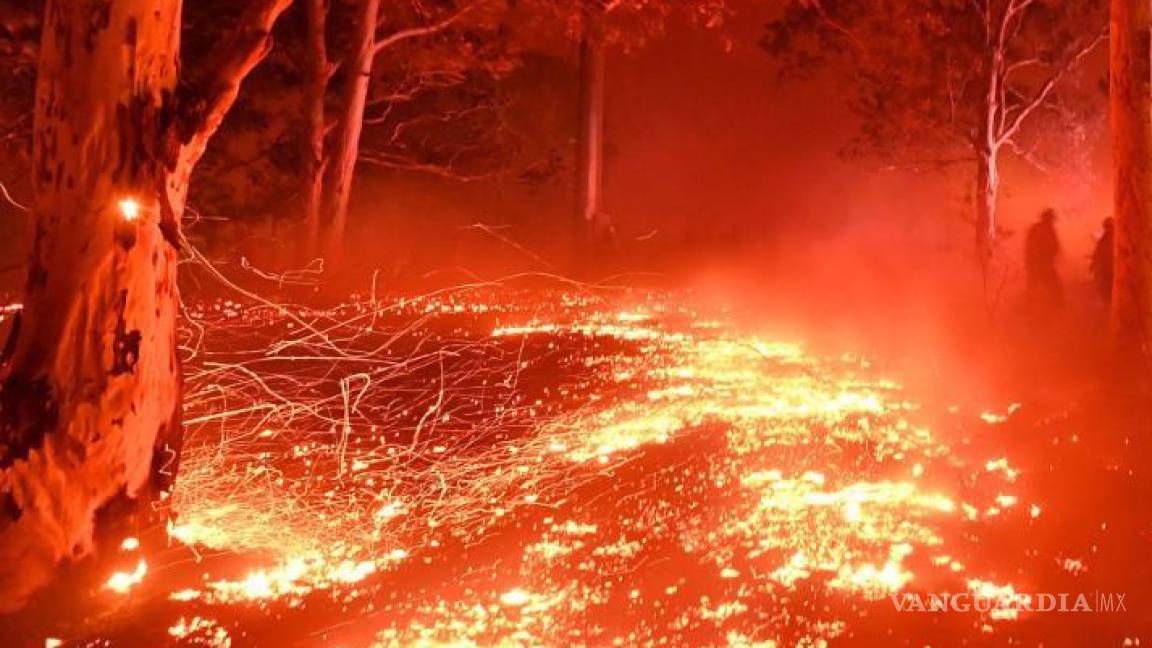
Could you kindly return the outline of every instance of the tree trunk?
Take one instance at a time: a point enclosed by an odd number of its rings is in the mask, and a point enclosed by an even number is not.
[[[595,9],[586,8],[582,15],[582,35],[580,43],[579,77],[579,113],[576,174],[575,257],[578,261],[587,258],[597,242],[597,230],[601,226],[602,212],[603,147],[605,80],[605,60],[599,16]]]
[[[1152,8],[1146,0],[1113,0],[1111,6],[1110,88],[1114,166],[1115,262],[1111,322],[1113,338],[1123,353],[1146,361],[1152,349],[1152,208],[1152,73],[1150,37],[1152,33]]]
[[[180,371],[175,339],[178,302],[176,281],[177,231],[185,190],[186,168],[167,168],[160,147],[161,136],[177,82],[180,0],[119,0],[101,3],[49,0],[46,7],[34,120],[35,237],[20,329],[0,395],[0,428],[3,510],[0,520],[0,607],[11,608],[45,582],[60,559],[81,556],[92,550],[96,512],[117,497],[135,498],[169,486],[179,448]]]
[[[179,455],[181,377],[175,337],[178,302],[176,275],[181,220],[190,173],[239,92],[240,82],[271,48],[270,29],[290,0],[251,0],[231,38],[203,77],[177,87],[181,1],[175,0],[46,1],[34,118],[33,173],[35,234],[22,316],[0,389],[0,610],[12,610],[49,579],[57,562],[91,552],[100,527],[121,525],[120,516],[172,487]]]
[[[997,236],[997,211],[999,184],[998,165],[998,151],[994,146],[977,152],[975,241],[977,254],[981,268],[986,268],[993,254]]]
[[[328,195],[326,199],[328,219],[327,254],[331,263],[338,263],[343,250],[348,208],[359,149],[359,145],[367,96],[370,84],[373,60],[375,55],[375,37],[380,0],[361,0],[352,45],[345,61],[347,78],[345,85],[341,119],[335,139]]]
[[[308,155],[305,173],[303,193],[304,239],[299,246],[306,262],[318,253],[321,233],[321,215],[324,187],[324,176],[327,165],[325,145],[326,126],[325,115],[325,101],[330,73],[326,43],[326,13],[325,0],[307,0],[307,43],[305,100],[308,125]]]
[[[998,151],[1000,143],[997,125],[1002,114],[1004,51],[1003,35],[995,29],[994,25],[1001,24],[1004,19],[995,19],[990,12],[988,18],[983,72],[985,83],[980,129],[974,144],[977,160],[977,169],[975,242],[979,265],[986,282],[990,262],[995,251],[997,232],[996,214],[999,184]],[[986,8],[991,11],[993,5],[989,4]]]

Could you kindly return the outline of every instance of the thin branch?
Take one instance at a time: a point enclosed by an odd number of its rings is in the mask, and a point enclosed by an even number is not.
[[[1020,20],[1016,24],[1016,29],[1013,31],[1018,31],[1023,21],[1023,15],[1026,10],[1036,0],[1010,0],[1001,23],[1001,32],[1000,37],[1002,42],[1006,43],[1010,38],[1007,34],[1007,29],[1013,18],[1019,16]]]
[[[1078,65],[1080,61],[1093,51],[1097,46],[1107,38],[1108,31],[1106,27],[1092,40],[1086,44],[1069,59],[1047,79],[1033,98],[1019,108],[1016,114],[1008,125],[998,137],[998,143],[1004,143],[1016,134],[1024,121],[1041,105],[1045,102],[1064,76],[1068,72]]]
[[[1050,171],[1049,167],[1040,161],[1035,156],[1035,146],[1030,150],[1024,150],[1014,138],[1010,138],[1004,142],[1016,155],[1041,172],[1046,173]]]
[[[416,27],[409,28],[398,31],[377,40],[373,50],[374,55],[405,41],[439,33],[447,29],[481,4],[477,1],[468,4],[438,22]]]
[[[969,5],[981,20],[983,24],[985,35],[985,40],[988,45],[991,41],[991,28],[990,7],[987,0],[982,4],[977,0],[970,0]]]
[[[814,9],[821,21],[828,27],[834,31],[839,33],[856,49],[861,52],[865,52],[866,49],[853,32],[848,28],[832,18],[822,4],[821,0],[807,0],[805,4]]]
[[[1034,56],[1028,58],[1019,60],[1007,65],[1005,69],[1004,78],[1006,79],[1014,72],[1025,67],[1039,64],[1043,61],[1038,57]]]
[[[1020,19],[1016,21],[1011,34],[1007,36],[1005,43],[1010,42],[1018,35],[1024,24],[1023,13],[1035,0],[1025,0],[1024,2],[1018,3],[1013,3],[1016,5],[1014,9],[1009,8],[1013,15],[1019,15]]]
[[[1029,6],[1035,2],[1035,0],[1012,0],[1009,4],[1009,14],[1012,15],[1021,13]]]
[[[365,125],[374,125],[387,122],[391,116],[392,112],[400,102],[400,101],[386,103],[386,107],[382,113],[374,117],[365,117],[363,121]]]
[[[503,170],[471,174],[458,171],[447,165],[425,163],[399,155],[388,153],[382,153],[362,152],[358,158],[360,162],[379,167],[384,168],[430,174],[463,182],[471,182],[486,179],[502,175],[507,172]]]
[[[481,103],[457,110],[448,110],[438,113],[431,113],[418,115],[408,120],[396,124],[391,135],[390,140],[393,144],[403,137],[409,130],[430,122],[446,123],[458,120],[480,112],[499,110],[503,106],[496,104]]]

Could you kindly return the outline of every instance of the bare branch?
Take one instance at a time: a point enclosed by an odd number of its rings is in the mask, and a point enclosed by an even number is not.
[[[1005,68],[1004,77],[1006,79],[1014,72],[1025,67],[1039,64],[1042,62],[1040,58],[1034,56],[1011,63]]]
[[[1017,133],[1022,124],[1036,109],[1047,101],[1052,92],[1064,76],[1075,67],[1102,42],[1107,38],[1107,27],[1094,38],[1083,46],[1047,79],[1033,97],[1018,109],[1014,117],[998,136],[998,143],[1005,143]]]
[[[384,152],[362,152],[358,158],[360,162],[383,168],[429,174],[463,182],[471,182],[495,177],[503,174],[505,170],[491,171],[480,173],[470,173],[458,171],[450,165],[444,165],[421,162],[417,160],[396,154]]]
[[[390,118],[393,111],[399,103],[402,103],[401,99],[396,101],[390,101],[386,103],[386,106],[382,113],[373,117],[365,117],[363,121],[365,125],[372,125],[384,123]],[[408,101],[406,97],[403,101]]]
[[[1035,147],[1029,150],[1024,150],[1014,138],[1010,138],[1004,142],[1017,156],[1038,170],[1044,173],[1049,173],[1050,168],[1035,157]]]
[[[413,39],[436,34],[444,31],[450,27],[481,4],[481,0],[477,0],[468,4],[441,20],[430,24],[400,30],[377,40],[373,50],[374,55],[379,53],[402,42]]]
[[[384,107],[378,115],[364,118],[364,124],[377,124],[386,122],[397,105],[414,101],[426,93],[431,91],[458,86],[466,80],[466,76],[463,72],[456,70],[428,70],[409,75],[403,82],[386,94],[377,97],[365,104],[369,108]]]
[[[988,0],[984,0],[983,4],[978,0],[970,0],[969,5],[980,18],[984,28],[986,42],[990,42],[991,38],[991,26],[990,7]]]
[[[498,110],[501,106],[482,103],[458,110],[449,110],[438,113],[432,113],[419,115],[395,125],[389,140],[394,143],[399,140],[410,130],[431,122],[449,123],[478,113]]]
[[[1012,18],[1023,15],[1027,8],[1035,2],[1035,0],[1011,0],[1007,8],[1002,26],[1005,28]]]
[[[848,28],[832,18],[822,4],[821,0],[808,0],[804,2],[816,12],[822,23],[834,31],[839,33],[856,49],[862,53],[867,50],[854,33]]]

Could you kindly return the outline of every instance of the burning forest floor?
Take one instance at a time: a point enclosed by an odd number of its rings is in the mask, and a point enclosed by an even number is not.
[[[637,645],[1008,644],[1137,645],[1150,640],[1148,410],[1089,395],[1056,408],[1019,401],[926,404],[860,356],[820,354],[796,343],[742,330],[720,312],[697,312],[689,295],[657,292],[468,288],[408,298],[359,298],[325,311],[223,301],[189,304],[184,333],[186,441],[168,529],[114,539],[113,564],[71,588],[87,605],[76,612],[48,592],[24,616],[0,622],[12,645],[188,646]],[[1124,592],[1127,612],[1083,614],[998,611],[899,613],[890,594],[961,592],[1017,597],[1033,592]]]

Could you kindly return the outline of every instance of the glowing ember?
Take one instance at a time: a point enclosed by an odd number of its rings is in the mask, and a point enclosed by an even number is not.
[[[189,307],[195,327],[185,333],[187,446],[169,535],[205,565],[190,577],[173,579],[166,598],[199,613],[224,605],[298,608],[322,596],[367,616],[345,635],[349,644],[515,644],[684,642],[705,636],[734,645],[765,645],[787,634],[816,644],[843,634],[846,620],[780,604],[783,591],[811,586],[867,603],[914,585],[926,563],[964,588],[966,567],[947,552],[945,528],[1002,514],[1018,502],[1008,490],[1017,474],[1004,457],[973,465],[991,484],[979,493],[960,492],[962,479],[949,479],[951,452],[920,423],[898,384],[873,375],[867,363],[852,356],[822,358],[795,344],[731,333],[725,323],[649,294],[638,307],[580,294],[535,295],[456,293],[392,301],[360,300],[323,312],[221,302]],[[170,631],[213,638],[218,630],[189,609]],[[494,556],[490,568],[471,570],[471,548]],[[142,573],[112,576],[121,591],[138,583]],[[236,557],[229,563],[212,562],[215,554]]]
[[[126,198],[118,201],[117,205],[122,219],[127,222],[132,222],[138,219],[140,212],[140,205],[134,198]]]
[[[120,594],[126,593],[138,584],[142,582],[147,572],[147,565],[144,560],[140,560],[134,570],[130,572],[116,572],[109,578],[105,584],[106,588]]]
[[[526,605],[531,599],[531,595],[523,590],[519,589],[513,589],[500,595],[500,600],[503,605],[514,607],[520,607]]]

